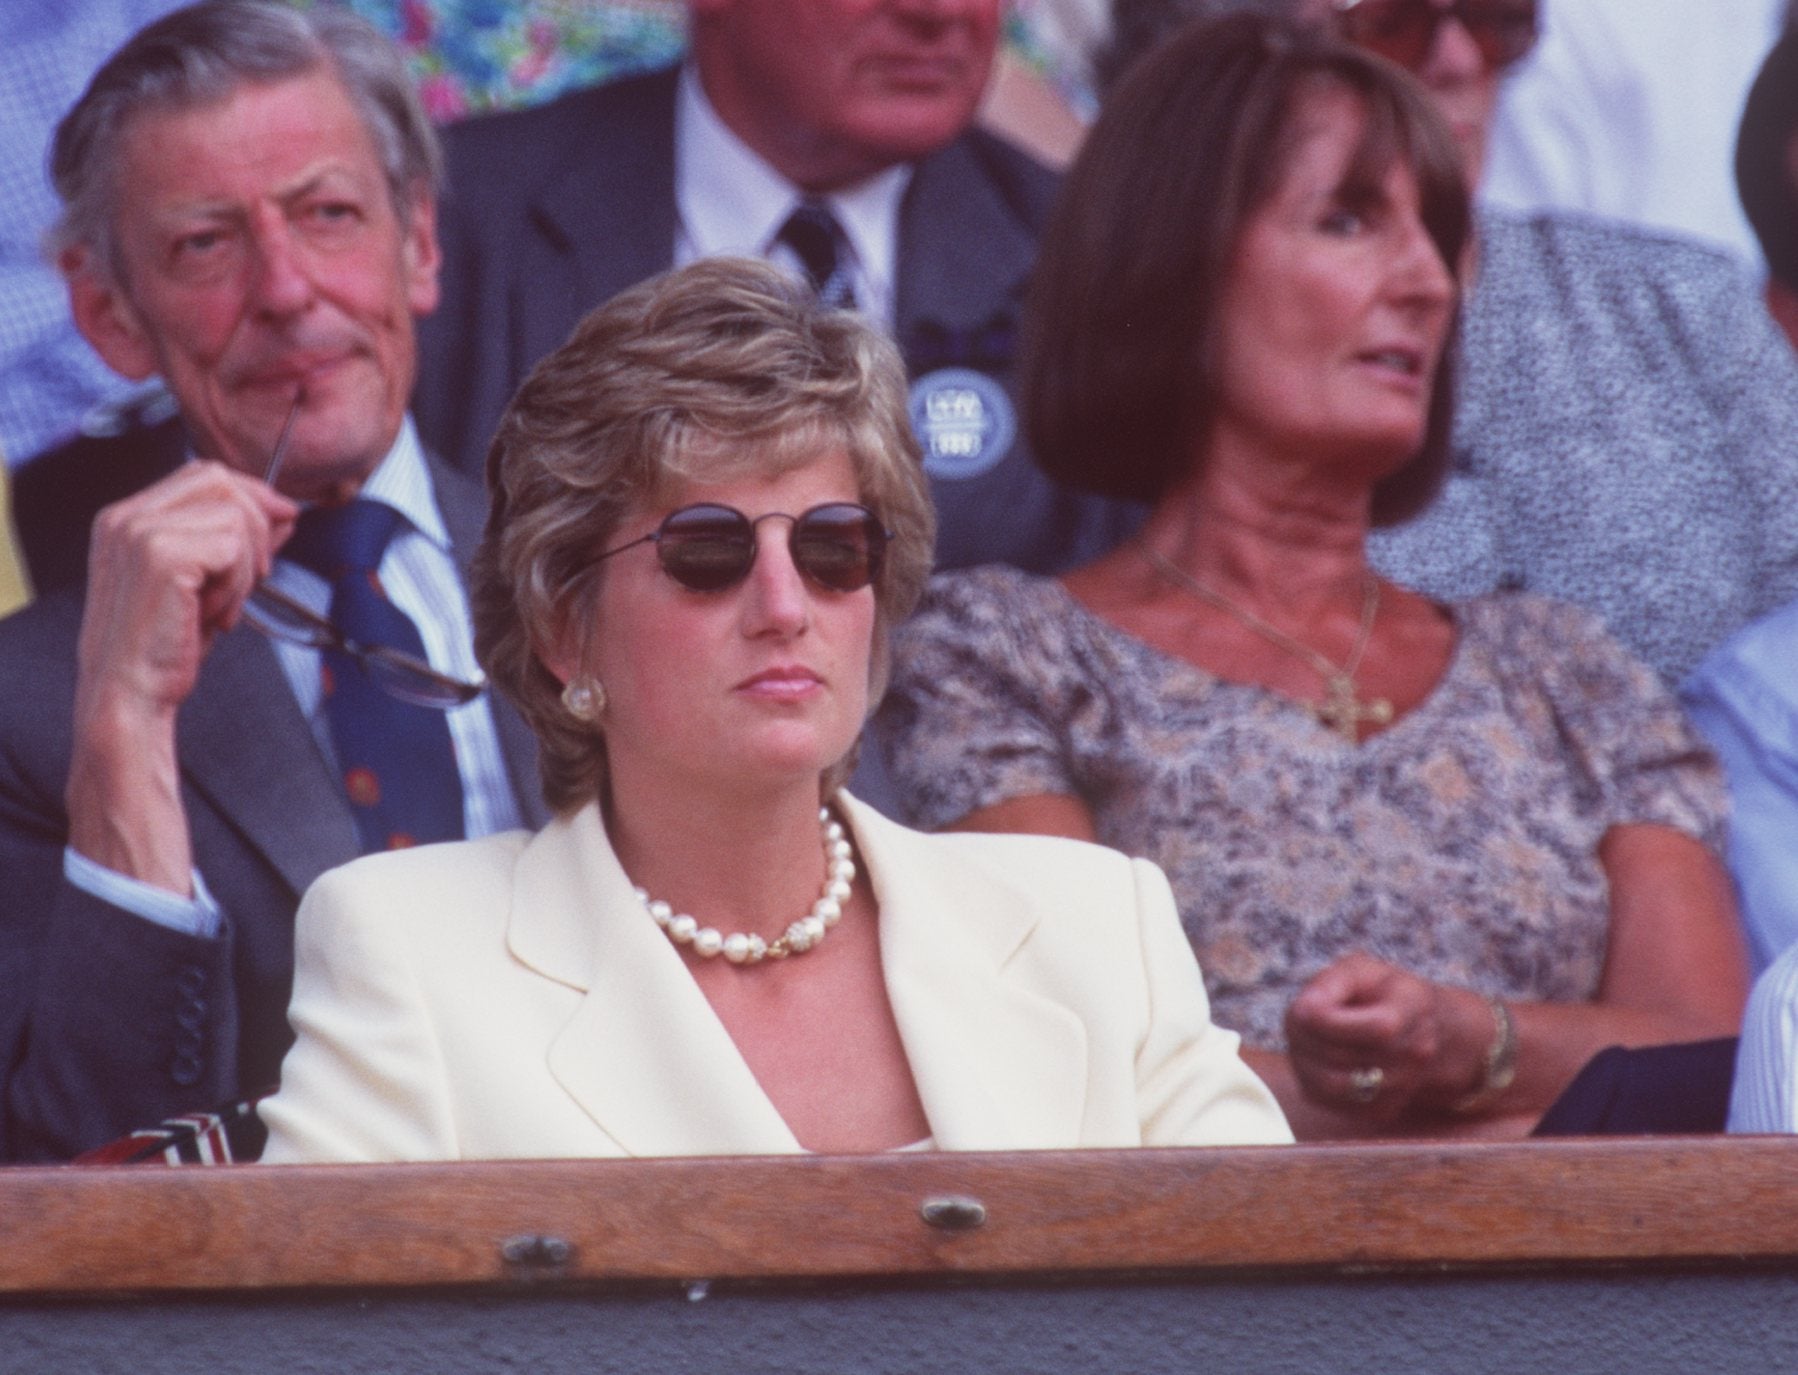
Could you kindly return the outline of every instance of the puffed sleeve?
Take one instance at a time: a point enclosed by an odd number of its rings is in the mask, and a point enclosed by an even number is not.
[[[1066,596],[1050,582],[995,566],[934,577],[915,616],[895,634],[892,683],[875,723],[875,734],[897,789],[903,819],[926,830],[941,828],[982,807],[1021,796],[1079,793],[1056,720],[1067,692],[1066,617],[1048,614],[1046,604]]]
[[[1658,824],[1683,832],[1723,855],[1728,802],[1721,769],[1671,692],[1653,670],[1623,647],[1594,615],[1572,605],[1528,595],[1488,599],[1504,616],[1499,658],[1518,698],[1540,695],[1551,716],[1540,724],[1571,762],[1587,795],[1585,800],[1606,827],[1627,824]],[[1532,709],[1517,708],[1527,720]]]
[[[307,892],[297,915],[294,991],[288,1015],[297,1039],[282,1064],[280,1091],[258,1109],[270,1132],[263,1163],[442,1160],[457,1157],[444,1060],[397,914],[407,910],[406,894],[395,890],[392,867],[364,861],[325,873]]]
[[[1147,1027],[1137,1055],[1137,1095],[1144,1146],[1281,1144],[1293,1141],[1291,1130],[1273,1094],[1240,1057],[1240,1037],[1213,1023],[1196,955],[1180,926],[1169,883],[1159,868],[1145,860],[1132,860],[1148,1013]]]

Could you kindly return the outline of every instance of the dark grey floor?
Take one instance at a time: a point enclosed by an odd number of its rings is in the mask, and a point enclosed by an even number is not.
[[[864,1375],[904,1372],[1072,1372],[1127,1375],[1166,1370],[1288,1375],[1348,1372],[1517,1375],[1622,1372],[1633,1375],[1798,1371],[1798,1275],[1752,1272],[1478,1276],[1379,1276],[1112,1284],[734,1289],[719,1285],[697,1302],[668,1288],[604,1295],[534,1292],[459,1297],[429,1294],[53,1304],[0,1301],[0,1372],[52,1375],[229,1375],[329,1375],[365,1371],[394,1375],[529,1371]]]

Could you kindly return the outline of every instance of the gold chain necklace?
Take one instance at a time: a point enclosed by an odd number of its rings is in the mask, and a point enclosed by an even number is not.
[[[1360,625],[1348,659],[1339,665],[1314,648],[1290,636],[1196,578],[1138,536],[1134,543],[1152,569],[1166,580],[1230,616],[1277,647],[1309,664],[1324,679],[1326,698],[1320,703],[1300,702],[1315,719],[1350,743],[1357,743],[1362,722],[1383,726],[1392,722],[1394,711],[1391,700],[1377,696],[1364,700],[1357,694],[1354,680],[1369,643],[1379,604],[1380,588],[1378,577],[1366,575]]]

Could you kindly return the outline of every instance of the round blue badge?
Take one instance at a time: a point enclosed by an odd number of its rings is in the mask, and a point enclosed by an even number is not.
[[[1017,433],[1016,411],[1003,387],[992,377],[968,368],[945,368],[923,375],[912,384],[909,396],[909,416],[922,452],[925,472],[934,479],[955,481],[975,478],[993,469],[1011,448]]]

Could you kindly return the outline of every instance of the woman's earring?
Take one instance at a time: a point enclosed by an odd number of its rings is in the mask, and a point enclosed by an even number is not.
[[[589,676],[582,676],[570,680],[564,687],[560,697],[564,706],[571,716],[585,723],[596,722],[606,707],[606,695],[602,684],[596,679]]]

